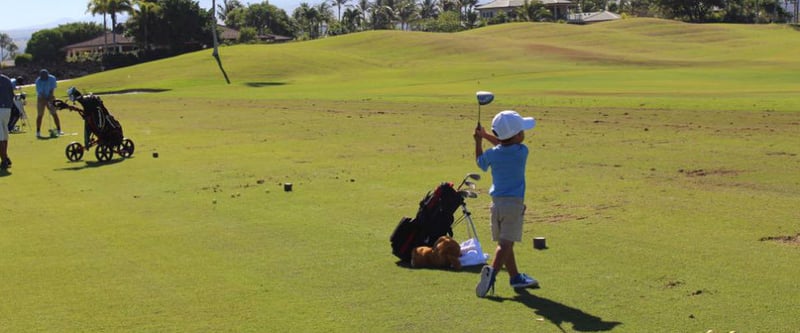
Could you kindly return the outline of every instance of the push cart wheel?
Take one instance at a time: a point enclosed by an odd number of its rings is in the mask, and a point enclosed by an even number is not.
[[[95,150],[95,155],[98,161],[105,162],[105,161],[109,161],[113,156],[113,151],[111,147],[104,145],[98,145],[96,149]]]
[[[133,155],[135,148],[134,142],[132,140],[125,138],[122,143],[118,148],[119,152],[118,152],[122,157],[127,158]]]
[[[76,142],[71,142],[66,148],[65,153],[68,160],[74,162],[78,161],[82,158],[84,153],[84,149],[82,145],[80,143]]]

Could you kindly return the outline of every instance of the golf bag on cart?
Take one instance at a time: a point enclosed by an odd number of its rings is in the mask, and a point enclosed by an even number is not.
[[[95,155],[100,162],[111,160],[114,153],[126,158],[132,156],[135,148],[133,141],[123,136],[122,126],[108,111],[100,97],[91,94],[83,95],[74,87],[70,87],[67,91],[70,101],[79,103],[83,108],[72,106],[61,100],[54,100],[53,105],[59,109],[66,109],[77,112],[83,118],[85,126],[83,146],[77,142],[73,142],[68,145],[65,151],[67,158],[74,162],[80,160],[83,156],[84,151],[96,146]]]
[[[109,146],[117,146],[121,144],[123,140],[123,132],[121,124],[112,116],[104,105],[102,100],[97,96],[90,94],[81,96],[75,99],[83,108],[84,112],[82,115],[86,125],[89,130],[98,137],[98,140],[101,144]]]
[[[454,189],[452,183],[444,182],[431,191],[420,201],[418,210],[415,218],[403,217],[395,229],[390,238],[392,253],[404,262],[410,262],[412,253],[415,248],[421,246],[433,246],[438,238],[445,235],[453,237],[452,225],[454,221],[454,213],[464,202],[464,196]]]

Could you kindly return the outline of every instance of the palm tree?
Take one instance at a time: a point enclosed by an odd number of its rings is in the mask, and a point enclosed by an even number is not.
[[[458,0],[462,13],[462,22],[464,22],[468,21],[468,17],[469,13],[473,11],[474,7],[478,4],[478,0]]]
[[[224,0],[222,4],[217,5],[217,15],[220,21],[225,21],[229,13],[238,8],[242,8],[245,6],[238,0]]]
[[[132,5],[131,0],[106,0],[107,6],[107,13],[111,16],[112,24],[112,40],[116,51],[117,48],[116,35],[117,34],[113,33],[116,27],[117,23],[117,13],[133,13],[134,9]]]
[[[525,0],[521,7],[516,8],[515,13],[517,20],[521,21],[534,22],[539,21],[538,12],[539,8],[542,7],[541,3],[537,0],[529,1],[531,0]]]
[[[337,20],[341,21],[342,18],[341,13],[341,8],[342,6],[346,6],[347,4],[350,0],[331,0],[331,3],[337,7]]]
[[[103,53],[107,53],[107,23],[106,16],[108,12],[108,0],[90,0],[87,6],[87,12],[91,13],[93,16],[99,14],[103,15],[104,38]]]
[[[356,7],[359,11],[360,12],[362,17],[361,20],[361,25],[362,27],[367,24],[368,20],[368,15],[370,8],[371,10],[372,4],[368,1],[370,0],[358,0],[358,5],[357,3]]]
[[[332,19],[333,14],[332,9],[328,3],[323,1],[317,5],[316,10],[318,14],[317,19],[317,26],[320,37],[323,33],[323,29],[322,28],[324,23],[328,27],[329,23]],[[327,35],[327,31],[328,30],[324,31],[325,35]]]
[[[146,53],[149,51],[148,38],[148,16],[152,14],[156,14],[160,12],[161,8],[157,1],[158,0],[134,0],[137,8],[134,12],[133,16],[139,17],[140,26],[143,26],[144,34],[143,47]]]
[[[314,27],[318,14],[315,7],[311,7],[307,2],[303,2],[293,11],[293,17],[298,23],[305,31],[309,38],[313,38],[316,36],[316,32],[314,31]]]
[[[441,5],[442,11],[454,11],[459,12],[460,4],[459,0],[441,0]]]
[[[419,12],[420,18],[425,19],[429,19],[437,17],[440,11],[439,4],[438,6],[437,0],[421,0],[419,4]]]
[[[415,21],[419,16],[419,12],[413,0],[399,0],[396,6],[395,10],[396,16],[400,22],[401,26],[401,30],[410,30],[410,22]]]
[[[372,24],[372,29],[393,29],[396,21],[396,2],[393,0],[376,0],[371,10]]]
[[[342,23],[347,29],[350,32],[361,30],[363,25],[362,14],[358,8],[347,8],[344,13],[342,17]]]

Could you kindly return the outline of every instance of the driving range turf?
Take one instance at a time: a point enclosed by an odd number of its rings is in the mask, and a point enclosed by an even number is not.
[[[36,140],[32,131],[10,136],[11,169],[0,175],[4,201],[0,231],[0,332],[93,332],[97,331],[264,332],[340,331],[345,332],[479,332],[498,330],[537,332],[798,332],[800,249],[800,107],[799,103],[800,35],[791,27],[775,25],[695,25],[652,19],[633,19],[587,26],[555,24],[510,24],[451,34],[374,31],[308,42],[224,47],[219,52],[233,84],[227,85],[208,50],[59,83],[58,94],[62,99],[69,85],[100,94],[137,147],[133,157],[99,164],[90,150],[80,162],[68,162],[63,153],[69,141],[82,141],[79,115],[61,111],[66,137]],[[472,134],[477,115],[477,90],[493,91],[496,101],[482,108],[482,123],[489,124],[494,113],[508,108],[538,119],[538,126],[525,137],[531,153],[528,163],[524,241],[515,247],[519,268],[540,280],[542,289],[515,291],[508,286],[506,273],[499,275],[494,297],[477,299],[478,267],[455,271],[398,267],[387,239],[402,216],[413,215],[422,196],[442,181],[459,181],[467,172],[476,172]],[[488,228],[490,174],[478,183],[479,198],[467,200],[486,252],[494,252]],[[533,250],[534,236],[547,237],[548,250]],[[455,239],[465,241],[466,224],[454,225]]]

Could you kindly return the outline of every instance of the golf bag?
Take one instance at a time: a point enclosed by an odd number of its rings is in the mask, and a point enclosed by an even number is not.
[[[81,96],[75,100],[84,108],[81,114],[84,120],[86,128],[97,137],[100,144],[113,147],[118,146],[123,142],[123,132],[121,124],[110,114],[99,97],[91,94]]]
[[[409,262],[414,249],[419,246],[433,246],[438,238],[445,235],[453,237],[452,226],[454,219],[454,214],[464,201],[464,197],[455,190],[452,183],[444,182],[431,191],[420,201],[418,210],[415,218],[403,217],[395,229],[390,238],[392,253],[404,262]]]
[[[12,106],[10,116],[8,124],[8,128],[9,132],[15,132],[16,124],[19,119],[21,115],[21,113],[15,104],[13,105]]]
[[[24,106],[26,102],[26,93],[22,93],[18,94],[15,94],[11,110],[10,118],[8,124],[8,128],[9,132],[14,133],[21,131],[21,126],[17,126],[18,121],[22,118],[22,125],[27,127],[27,116],[24,109]]]

